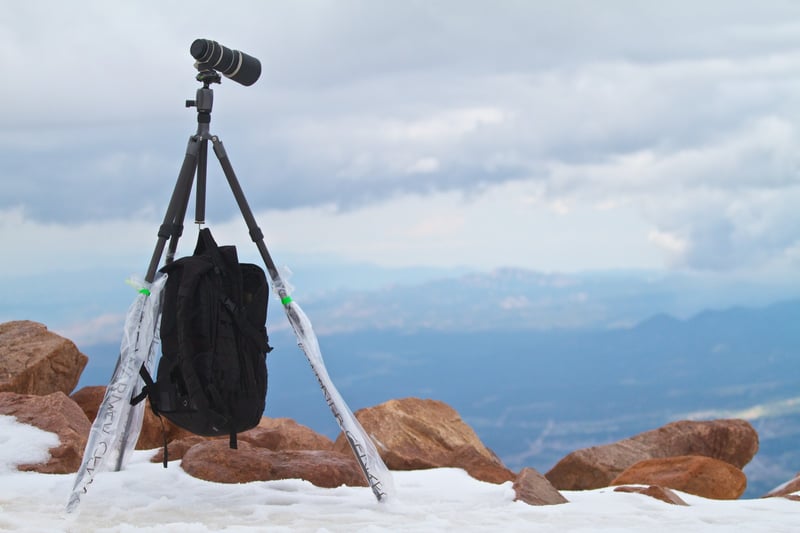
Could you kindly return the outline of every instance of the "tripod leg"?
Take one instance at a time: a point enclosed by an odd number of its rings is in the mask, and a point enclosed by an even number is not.
[[[167,239],[171,239],[170,252],[172,256],[168,257],[170,261],[173,255],[183,228],[183,218],[191,191],[194,176],[198,163],[198,154],[203,140],[197,136],[192,136],[188,142],[186,154],[162,224],[159,229],[157,243],[144,280],[150,283],[155,279],[155,275],[162,256]]]
[[[203,225],[205,216],[206,179],[207,153],[208,140],[204,137],[200,142],[196,168],[196,181],[195,185],[196,199],[196,217],[195,222]],[[166,265],[170,263],[174,260],[179,238],[182,234],[184,228],[183,224],[188,206],[189,194],[181,195],[182,201],[178,206],[178,210],[175,215],[173,237],[170,241],[165,261]],[[191,189],[191,182],[189,186]]]
[[[279,277],[277,269],[267,249],[263,239],[263,233],[257,224],[247,201],[222,143],[216,136],[211,136],[214,151],[218,159],[248,228],[252,240],[256,245],[260,253],[271,278],[276,279]]]
[[[196,179],[196,201],[195,224],[205,224],[206,179],[208,144],[208,139],[204,138],[201,144],[199,154]]]
[[[278,293],[289,321],[298,339],[298,344],[304,352],[319,383],[326,401],[334,417],[345,435],[370,487],[378,500],[382,501],[393,492],[391,475],[371,440],[336,389],[325,368],[318,340],[309,320],[298,304],[289,296],[285,285],[267,250],[263,240],[263,234],[257,225],[222,144],[215,135],[212,139],[214,149],[247,225],[252,239],[257,245],[273,283],[273,287]]]

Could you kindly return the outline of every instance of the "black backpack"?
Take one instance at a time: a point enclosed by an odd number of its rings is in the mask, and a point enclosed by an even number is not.
[[[160,270],[168,275],[164,291],[160,333],[162,353],[155,382],[143,366],[140,373],[146,385],[141,393],[131,401],[137,403],[148,397],[153,411],[195,434],[206,436],[230,435],[230,448],[237,448],[236,433],[256,427],[264,412],[267,387],[266,354],[271,351],[265,327],[269,289],[264,271],[256,265],[239,263],[234,245],[218,247],[208,229],[201,229],[194,255],[176,260]]]

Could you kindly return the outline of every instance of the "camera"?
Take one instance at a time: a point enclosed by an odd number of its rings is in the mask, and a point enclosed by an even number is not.
[[[197,61],[195,66],[199,71],[212,70],[217,71],[234,81],[248,87],[257,81],[261,73],[261,64],[259,60],[245,53],[225,47],[215,41],[206,39],[195,39],[190,48],[190,53]]]

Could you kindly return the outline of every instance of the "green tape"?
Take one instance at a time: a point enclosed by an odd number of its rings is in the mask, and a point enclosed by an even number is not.
[[[139,288],[140,286],[141,285],[132,279],[127,279],[126,278],[125,283],[136,289],[138,293],[148,296],[152,293],[146,288]]]
[[[289,296],[287,295],[281,299],[281,301],[283,305],[287,305],[293,301],[291,296]]]

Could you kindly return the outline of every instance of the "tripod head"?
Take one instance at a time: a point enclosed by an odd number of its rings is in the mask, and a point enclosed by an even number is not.
[[[196,98],[193,100],[186,100],[185,105],[187,108],[196,106],[198,114],[198,124],[210,124],[210,115],[213,105],[213,91],[209,85],[215,81],[206,79],[203,80],[204,86],[196,90]],[[218,74],[216,83],[219,83]]]
[[[198,81],[204,84],[204,87],[207,88],[213,83],[221,84],[221,78],[220,74],[216,71],[212,69],[204,69],[199,71],[195,78]]]
[[[207,125],[210,121],[210,115],[213,105],[213,91],[210,86],[213,83],[221,84],[221,77],[219,73],[213,69],[209,68],[202,68],[196,76],[196,80],[203,83],[203,87],[197,90],[195,100],[186,100],[185,105],[187,108],[192,107],[196,107],[198,111],[198,123]]]
[[[196,107],[198,112],[199,135],[203,136],[207,134],[213,102],[213,91],[210,86],[214,83],[221,83],[221,74],[236,82],[246,86],[252,85],[260,77],[261,65],[259,60],[247,54],[225,47],[214,41],[206,39],[195,39],[190,48],[190,53],[196,60],[194,67],[199,71],[195,78],[204,86],[197,91],[195,100],[185,100],[186,107]]]

